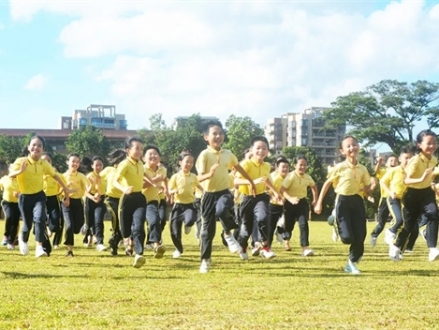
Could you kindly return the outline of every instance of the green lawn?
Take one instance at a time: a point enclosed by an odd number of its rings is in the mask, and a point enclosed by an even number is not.
[[[33,256],[34,244],[30,242],[31,252],[30,256],[20,256],[18,250],[9,251],[3,246],[0,250],[0,279],[2,286],[0,305],[0,329],[260,329],[418,329],[439,328],[437,309],[439,294],[439,262],[428,263],[426,243],[420,238],[413,254],[405,255],[402,262],[394,263],[387,258],[387,247],[381,237],[373,250],[366,240],[366,251],[360,266],[362,275],[354,276],[342,272],[347,259],[348,246],[331,242],[331,227],[324,222],[310,222],[312,247],[316,253],[315,257],[303,258],[297,245],[298,232],[294,231],[293,251],[285,252],[280,244],[273,247],[278,257],[270,261],[257,257],[244,262],[223,247],[218,236],[215,242],[211,272],[203,275],[199,273],[199,252],[193,233],[184,237],[186,250],[181,260],[172,259],[173,247],[166,227],[164,239],[168,250],[163,259],[152,259],[152,251],[146,251],[147,262],[143,268],[133,269],[132,259],[122,255],[113,258],[108,252],[100,252],[77,245],[74,258],[66,258],[64,249],[54,251],[50,258],[37,259]],[[369,223],[369,233],[374,224]],[[83,242],[78,235],[77,242]],[[1,220],[0,229],[5,224]]]

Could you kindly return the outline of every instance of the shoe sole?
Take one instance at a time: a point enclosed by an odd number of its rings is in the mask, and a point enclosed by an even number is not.
[[[158,259],[162,258],[165,252],[166,252],[166,248],[162,245],[158,247],[157,248],[157,249],[154,255],[154,258]]]
[[[145,257],[142,256],[135,260],[135,263],[134,261],[133,266],[134,268],[138,268],[142,267],[145,263],[146,261]]]

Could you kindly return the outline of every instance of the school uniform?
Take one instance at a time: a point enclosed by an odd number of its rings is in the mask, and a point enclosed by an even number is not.
[[[256,185],[256,193],[253,197],[251,190],[250,185],[240,185],[239,190],[242,195],[242,198],[239,211],[241,223],[239,233],[238,241],[243,248],[244,252],[248,245],[248,240],[251,235],[253,242],[266,242],[268,238],[269,227],[268,222],[268,208],[270,197],[266,192],[266,183],[260,183]],[[269,177],[271,168],[270,164],[266,162],[260,163],[251,159],[249,160],[245,160],[241,165],[248,174],[252,180],[263,177]],[[239,173],[237,177],[241,177]]]
[[[204,180],[201,184],[204,190],[204,194],[201,201],[202,224],[201,229],[201,259],[210,259],[212,251],[212,245],[216,230],[216,219],[219,219],[225,232],[229,232],[233,229],[237,227],[232,215],[233,209],[233,196],[229,189],[229,172],[234,166],[238,165],[238,161],[236,157],[230,150],[224,149],[216,150],[209,146],[201,152],[196,162],[196,169],[199,174],[204,174],[209,172],[211,167],[218,163],[219,165],[210,179]]]
[[[43,191],[46,195],[46,204],[47,222],[47,226],[52,233],[54,233],[53,242],[54,245],[59,245],[61,240],[62,235],[62,231],[64,227],[63,219],[61,216],[61,208],[59,199],[60,187],[57,181],[52,177],[48,175],[44,175]]]
[[[19,158],[15,161],[12,167],[13,171],[19,170],[21,168],[21,164],[26,161],[28,164],[25,170],[21,173],[17,175],[17,180],[21,193],[18,202],[23,221],[21,229],[21,238],[22,242],[27,243],[29,238],[30,232],[32,228],[32,223],[35,223],[35,240],[38,242],[44,242],[46,239],[45,235],[46,227],[45,218],[46,220],[45,210],[46,196],[43,190],[43,179],[44,175],[49,175],[53,177],[56,175],[55,170],[46,160],[42,159],[35,161],[29,156]]]
[[[382,184],[384,183],[391,191],[395,193],[395,198],[388,196],[387,201],[388,208],[392,216],[392,221],[388,230],[395,235],[401,227],[403,223],[402,211],[401,204],[401,199],[405,192],[407,187],[404,183],[405,173],[404,169],[400,166],[397,166],[388,170],[381,179],[380,182]]]
[[[407,241],[413,230],[413,226],[417,226],[418,218],[423,214],[427,217],[426,238],[428,248],[435,248],[437,244],[438,234],[438,211],[435,198],[435,193],[431,188],[431,183],[434,176],[438,174],[438,170],[434,170],[423,182],[407,185],[407,189],[402,197],[403,226],[397,236],[394,245],[403,252],[405,250]],[[421,152],[410,159],[405,169],[406,177],[416,178],[420,178],[427,168],[431,168],[437,165],[437,159],[433,155],[430,160]]]
[[[346,160],[336,165],[328,175],[328,179],[333,182],[337,196],[335,204],[336,218],[335,224],[341,241],[345,244],[350,244],[349,255],[349,260],[354,263],[358,262],[361,258],[364,252],[364,242],[366,235],[366,213],[363,199],[360,194],[360,190],[362,186],[369,186],[371,179],[366,167],[358,163],[355,165]]]
[[[195,199],[194,192],[199,183],[196,175],[192,173],[185,173],[181,171],[173,175],[169,181],[169,190],[178,190],[174,195],[174,205],[171,212],[170,228],[171,234],[171,238],[177,250],[181,253],[183,253],[183,246],[181,240],[182,224],[187,227],[191,227],[195,224],[197,217],[197,211],[195,208],[194,203]]]
[[[108,242],[111,248],[113,255],[116,255],[119,242],[122,238],[122,235],[120,231],[119,218],[119,204],[122,192],[114,186],[114,178],[117,172],[116,167],[112,166],[107,166],[109,167],[104,168],[100,174],[101,178],[106,181],[106,185],[105,198],[104,202],[107,208],[111,215],[112,221],[111,220],[112,228],[112,234]]]
[[[62,203],[62,210],[65,223],[65,236],[64,245],[74,246],[74,235],[79,233],[85,221],[83,198],[87,188],[89,186],[89,182],[84,174],[78,171],[71,173],[67,171],[62,175],[67,187],[75,191],[69,194],[69,207]]]
[[[146,213],[146,199],[142,192],[144,171],[143,166],[141,161],[132,159],[131,157],[128,157],[118,165],[116,174],[114,180],[118,181],[123,187],[133,187],[132,193],[128,195],[122,195],[119,205],[120,211],[119,215],[120,219],[120,227],[123,238],[127,238],[131,237],[134,242],[134,249],[136,254],[143,256],[145,236],[145,228],[144,228]]]
[[[309,216],[309,204],[306,198],[307,196],[307,188],[315,186],[315,183],[311,176],[306,173],[301,175],[294,171],[289,173],[283,182],[282,186],[290,196],[299,198],[299,203],[294,205],[286,199],[285,202],[285,229],[282,234],[283,239],[287,241],[291,240],[292,233],[297,220],[299,224],[300,234],[300,244],[302,247],[309,246],[309,228],[308,224]]]
[[[105,177],[101,177],[97,172],[93,171],[86,176],[89,182],[89,186],[92,186],[89,192],[91,195],[100,194],[100,199],[98,203],[91,199],[87,197],[86,200],[85,211],[86,221],[88,228],[92,229],[98,245],[104,243],[104,218],[106,210],[106,207],[104,202],[107,183]]]
[[[6,243],[10,245],[10,246],[14,246],[18,234],[20,213],[18,201],[18,197],[16,195],[19,191],[19,186],[17,181],[15,178],[11,178],[7,176],[3,176],[0,180],[0,188],[3,192],[2,199],[1,203],[5,217],[5,230],[4,235],[7,239]]]
[[[380,197],[378,209],[377,223],[374,229],[371,234],[372,237],[375,238],[379,236],[384,229],[388,218],[391,213],[389,208],[388,205],[388,195],[386,191],[384,189],[380,188]],[[386,173],[392,169],[393,168],[388,168],[386,169],[382,168],[377,174],[376,172],[376,177],[380,180]]]

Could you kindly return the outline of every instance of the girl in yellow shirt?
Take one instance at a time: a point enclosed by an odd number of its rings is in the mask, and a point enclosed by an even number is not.
[[[5,233],[4,231],[5,242],[9,251],[15,249],[15,243],[18,234],[20,213],[18,202],[18,198],[20,193],[18,183],[16,178],[10,178],[7,174],[0,179],[0,188],[3,192],[3,198],[1,204],[4,212],[5,218]]]

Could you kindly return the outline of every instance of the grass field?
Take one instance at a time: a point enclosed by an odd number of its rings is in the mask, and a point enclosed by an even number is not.
[[[381,236],[374,250],[366,243],[366,251],[360,266],[362,275],[356,276],[343,273],[343,268],[347,260],[348,246],[331,241],[331,228],[324,222],[310,222],[311,245],[317,255],[307,258],[301,257],[297,244],[298,232],[294,232],[293,252],[285,252],[280,244],[273,247],[278,257],[270,261],[257,257],[244,262],[223,247],[218,236],[215,241],[211,272],[207,274],[199,274],[199,252],[193,233],[184,237],[186,251],[181,259],[172,260],[172,247],[167,226],[164,238],[168,250],[163,259],[152,259],[152,251],[146,251],[147,263],[143,268],[135,269],[131,266],[133,260],[123,255],[122,248],[119,256],[113,257],[107,252],[100,252],[80,246],[76,246],[74,258],[64,258],[65,250],[54,250],[50,258],[36,259],[33,255],[34,242],[30,242],[31,252],[30,256],[20,256],[18,250],[8,251],[4,246],[0,250],[0,279],[2,286],[0,305],[0,329],[253,329],[430,329],[439,328],[438,306],[439,290],[439,262],[428,263],[426,246],[422,238],[418,241],[413,254],[405,255],[403,262],[393,263],[387,258],[387,248]],[[369,222],[369,232],[374,224]],[[76,241],[83,242],[78,235]],[[0,229],[5,224],[1,220]]]

